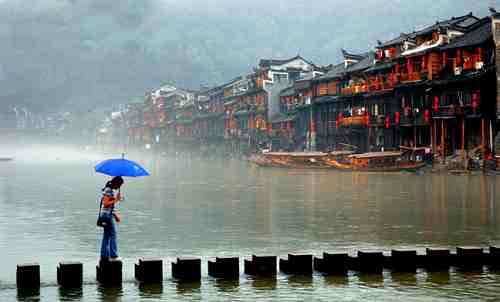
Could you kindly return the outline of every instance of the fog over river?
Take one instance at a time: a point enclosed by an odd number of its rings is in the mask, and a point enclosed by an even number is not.
[[[393,248],[416,248],[422,254],[426,247],[487,246],[500,244],[500,177],[479,175],[459,176],[425,173],[421,175],[406,173],[349,173],[330,170],[296,170],[260,168],[238,159],[205,158],[193,155],[166,157],[151,153],[128,152],[126,156],[143,164],[151,173],[150,177],[125,180],[124,189],[125,201],[119,206],[122,216],[118,231],[119,252],[124,262],[124,283],[121,289],[102,289],[95,284],[95,267],[101,230],[95,226],[100,190],[107,177],[93,172],[93,166],[102,159],[120,156],[121,151],[114,153],[98,151],[94,149],[38,146],[32,148],[2,149],[0,156],[14,155],[15,161],[0,163],[0,301],[14,301],[18,298],[15,286],[16,263],[39,262],[41,266],[41,280],[40,301],[51,301],[59,297],[87,301],[134,301],[138,298],[168,300],[235,300],[244,301],[284,299],[289,300],[358,301],[411,301],[485,299],[499,296],[500,274],[488,271],[469,273],[460,272],[434,273],[418,270],[417,274],[396,274],[386,270],[381,278],[367,277],[351,272],[347,278],[326,277],[316,274],[311,278],[290,277],[279,273],[276,280],[255,280],[241,273],[240,282],[220,282],[207,277],[205,261],[214,256],[234,256],[247,257],[253,254],[285,255],[290,252],[307,253],[319,256],[324,252],[348,252],[354,255],[357,250],[389,250]],[[142,256],[159,257],[165,259],[165,281],[161,287],[143,288],[134,283],[133,263]],[[172,280],[170,262],[180,255],[202,257],[202,281],[199,285],[184,286]],[[56,285],[56,266],[61,259],[84,262],[84,286],[81,292],[63,292]]]

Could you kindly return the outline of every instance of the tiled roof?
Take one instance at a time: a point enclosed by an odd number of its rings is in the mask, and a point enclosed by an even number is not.
[[[379,48],[385,48],[387,47],[396,45],[401,44],[408,38],[408,35],[403,33],[401,33],[398,37],[385,42],[379,42],[378,45]]]
[[[320,104],[331,103],[336,101],[340,98],[337,96],[323,96],[315,98],[313,102],[316,104]]]
[[[373,52],[369,52],[366,57],[365,56],[362,60],[347,67],[347,72],[352,72],[361,71],[366,69],[374,65],[375,56]]]
[[[221,87],[225,87],[230,86],[230,85],[235,83],[243,79],[243,76],[239,76],[226,83],[222,85],[221,86]]]
[[[292,96],[296,94],[296,89],[295,91],[294,85],[290,85],[292,86],[287,87],[282,90],[281,89],[280,96]]]
[[[383,70],[389,69],[396,65],[396,63],[394,62],[383,62],[381,63],[377,63],[367,69],[366,68],[366,72],[375,72]]]
[[[351,53],[345,50],[346,49],[341,49],[342,54],[345,59],[362,60],[367,55],[366,53],[358,54]]]
[[[469,14],[462,16],[458,17],[454,17],[450,19],[442,21],[439,21],[432,25],[428,26],[421,30],[418,30],[412,34],[416,36],[429,34],[441,28],[445,29],[448,28],[460,28],[465,29],[478,21],[478,18],[469,13]]]
[[[479,21],[477,25],[470,31],[461,36],[456,38],[449,43],[441,48],[443,50],[479,45],[485,43],[487,40],[492,38],[491,18],[487,17]]]
[[[345,64],[343,61],[342,63],[332,66],[330,70],[325,74],[314,79],[312,80],[314,81],[318,81],[327,80],[340,77],[346,72]]]
[[[298,116],[294,113],[288,113],[284,112],[276,115],[271,118],[271,123],[278,123],[282,122],[293,121]]]
[[[261,59],[259,62],[259,66],[264,67],[269,67],[275,65],[282,65],[297,59],[301,59],[308,63],[312,65],[315,65],[299,55],[296,56],[288,59]]]

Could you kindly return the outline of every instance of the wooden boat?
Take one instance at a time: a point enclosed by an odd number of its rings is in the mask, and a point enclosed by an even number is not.
[[[355,154],[349,155],[339,160],[335,159],[328,159],[326,163],[340,170],[359,171],[390,172],[408,170],[413,171],[417,170],[425,166],[425,161],[413,159],[405,155],[406,152],[371,152],[369,153]]]
[[[332,166],[327,163],[327,160],[332,159],[336,159],[340,160],[342,157],[354,153],[350,151],[338,151],[329,153],[321,152],[267,152],[251,156],[249,161],[260,166],[290,168],[322,168],[320,169],[332,168]]]

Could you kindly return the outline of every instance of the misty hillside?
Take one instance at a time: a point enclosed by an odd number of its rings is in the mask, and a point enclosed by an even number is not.
[[[355,51],[364,51],[375,46],[377,39],[387,40],[403,31],[409,31],[437,20],[465,14],[471,11],[480,16],[488,14],[488,6],[500,7],[500,1],[471,0],[384,0],[343,1],[337,0],[285,0],[267,1],[263,0],[245,1],[223,0],[123,0],[119,1],[99,0],[0,0],[0,38],[2,42],[0,53],[0,102],[4,108],[13,104],[29,106],[32,110],[54,111],[69,108],[87,109],[96,106],[102,107],[112,103],[122,103],[141,95],[147,90],[167,82],[183,87],[196,88],[202,85],[216,85],[250,70],[263,57],[283,58],[299,54],[323,66],[340,60],[340,47]]]

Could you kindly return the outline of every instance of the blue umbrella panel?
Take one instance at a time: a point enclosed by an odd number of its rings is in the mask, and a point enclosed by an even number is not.
[[[95,166],[95,171],[109,176],[118,176],[135,177],[148,176],[150,175],[147,170],[137,163],[133,161],[122,158],[120,159],[109,159],[101,162]]]

